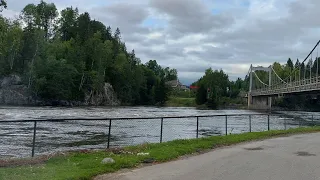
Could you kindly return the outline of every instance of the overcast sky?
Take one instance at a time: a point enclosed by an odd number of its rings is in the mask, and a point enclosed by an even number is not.
[[[161,65],[178,69],[179,80],[186,84],[192,83],[202,76],[207,68],[222,69],[228,73],[231,79],[242,78],[247,74],[250,64],[267,66],[275,61],[285,63],[289,56],[293,59],[303,59],[317,42],[320,37],[320,0],[89,0],[49,0],[45,2],[54,2],[59,10],[69,6],[78,7],[81,12],[88,11],[92,19],[96,19],[113,28],[119,27],[128,50],[134,49],[138,57],[144,62],[154,58]],[[9,9],[2,12],[3,16],[12,17],[17,16],[23,7],[29,3],[38,3],[38,0],[7,0]]]

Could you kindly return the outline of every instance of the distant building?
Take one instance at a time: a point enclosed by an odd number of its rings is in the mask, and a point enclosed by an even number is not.
[[[166,84],[167,85],[174,89],[183,90],[189,90],[189,88],[185,85],[182,84],[182,82],[181,84],[179,80],[173,80],[171,81],[167,81]]]

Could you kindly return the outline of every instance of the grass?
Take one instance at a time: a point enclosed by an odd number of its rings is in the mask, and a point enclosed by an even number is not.
[[[192,154],[212,149],[223,146],[226,146],[243,142],[293,134],[320,132],[320,127],[316,126],[315,127],[301,128],[285,130],[277,130],[265,132],[243,133],[245,134],[222,136],[216,136],[204,138],[187,140],[177,140],[160,144],[146,144],[123,148],[120,153],[102,151],[78,153],[72,153],[62,156],[54,157],[42,164],[25,166],[0,168],[0,179],[13,180],[37,180],[42,179],[51,180],[82,180],[91,179],[95,176],[101,174],[114,172],[123,168],[133,168],[139,166],[143,160],[152,158],[158,163],[173,160],[184,155]],[[117,163],[106,165],[101,164],[101,160],[106,157],[112,157]],[[138,152],[150,153],[148,156],[137,156]]]
[[[166,103],[166,106],[171,107],[196,107],[197,105],[195,101],[195,98],[189,98],[173,97],[169,97],[169,99]]]

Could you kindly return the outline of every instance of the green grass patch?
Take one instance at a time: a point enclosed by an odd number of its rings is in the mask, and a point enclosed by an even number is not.
[[[51,180],[83,180],[90,179],[95,176],[101,174],[114,172],[123,168],[133,168],[139,166],[144,159],[152,158],[158,162],[164,162],[173,160],[184,155],[192,154],[200,151],[213,149],[217,147],[226,146],[243,142],[255,140],[259,140],[273,137],[293,134],[317,132],[320,132],[320,127],[316,126],[315,127],[301,128],[285,130],[278,130],[262,132],[247,133],[235,135],[221,136],[215,136],[204,138],[185,140],[177,140],[160,144],[146,144],[124,148],[122,154],[115,154],[111,152],[102,151],[82,153],[71,153],[67,155],[54,157],[42,164],[25,166],[0,168],[0,179],[11,180],[37,180],[42,179]],[[105,165],[100,162],[106,157],[112,157],[117,163]],[[150,153],[148,156],[136,156],[138,152]]]
[[[195,100],[195,98],[189,98],[173,97],[169,97],[169,100],[166,102],[166,106],[171,107],[195,107],[197,106]]]

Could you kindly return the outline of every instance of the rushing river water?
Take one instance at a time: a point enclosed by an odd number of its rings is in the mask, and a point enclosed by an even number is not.
[[[198,110],[194,108],[166,108],[144,107],[101,108],[64,108],[42,107],[0,107],[0,154],[0,158],[17,157],[27,157],[31,155],[34,122],[1,122],[5,120],[31,120],[48,119],[107,118],[138,118],[134,120],[128,120],[128,119],[112,121],[110,141],[110,147],[118,147],[138,144],[159,142],[160,138],[160,131],[161,123],[160,119],[138,119],[147,117],[198,116],[225,114],[231,115],[250,114],[257,114],[257,112],[246,110]],[[85,149],[97,149],[106,148],[108,140],[109,121],[98,120],[96,121],[84,121],[69,120],[61,122],[42,121],[37,123],[35,154],[37,155],[61,151]],[[196,133],[197,123],[196,118],[175,118],[173,119],[164,119],[163,124],[163,141],[168,141],[176,139],[196,138]],[[301,112],[298,111],[294,112],[283,112],[270,116],[270,129],[281,129],[297,127],[301,125],[307,126],[315,124],[320,117],[320,113]],[[199,137],[225,134],[225,117],[203,117],[199,119]],[[249,132],[249,116],[230,116],[228,119],[227,134],[233,134]],[[252,131],[264,131],[268,129],[267,116],[263,115],[254,115],[252,118]]]

